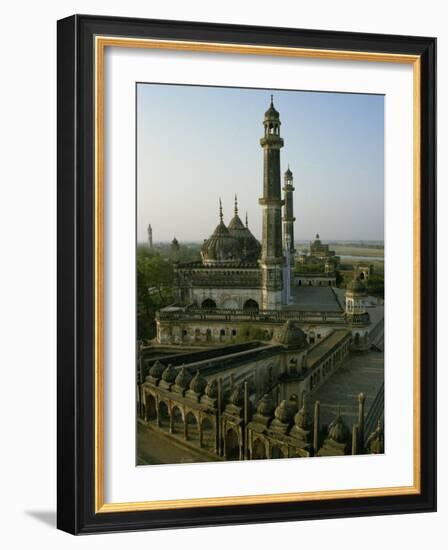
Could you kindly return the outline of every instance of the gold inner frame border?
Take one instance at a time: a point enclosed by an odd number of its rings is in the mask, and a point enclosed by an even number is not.
[[[95,72],[95,258],[95,355],[94,359],[95,381],[95,458],[94,462],[95,492],[95,513],[122,512],[271,503],[292,502],[421,494],[421,433],[420,412],[421,402],[420,371],[421,367],[420,346],[421,227],[420,188],[421,145],[420,140],[421,112],[421,63],[420,56],[414,55],[300,48],[186,41],[96,36],[94,44]],[[108,503],[104,502],[104,57],[106,47],[138,48],[216,53],[295,57],[319,59],[399,63],[413,64],[413,252],[414,256],[413,271],[413,301],[414,305],[413,344],[413,485],[407,486],[286,493],[133,502]]]

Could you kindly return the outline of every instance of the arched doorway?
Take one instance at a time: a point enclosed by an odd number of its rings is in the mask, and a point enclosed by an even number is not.
[[[257,439],[253,442],[252,451],[252,459],[257,460],[262,459],[266,459],[266,452],[264,443],[259,439]]]
[[[362,270],[359,276],[359,279],[362,280],[366,279],[365,278],[365,275],[363,271]]]
[[[259,310],[259,306],[257,302],[256,301],[252,299],[247,299],[249,300],[246,300],[243,306],[243,310],[246,311],[252,312],[256,312]]]
[[[186,416],[185,420],[186,424],[186,431],[187,439],[193,441],[197,441],[199,440],[199,436],[198,423],[196,418],[194,414],[190,411]]]
[[[146,395],[146,420],[149,421],[153,421],[157,418],[156,403],[155,397],[152,395]]]
[[[213,300],[209,298],[207,299],[205,299],[202,303],[202,309],[216,309],[216,302]]]
[[[173,425],[173,433],[183,434],[184,432],[184,423],[182,413],[180,409],[176,406],[172,409]]]
[[[225,440],[226,450],[226,456],[227,460],[239,460],[240,456],[239,444],[239,440],[238,435],[235,429],[231,428],[227,431]]]
[[[164,402],[163,401],[159,403],[159,418],[160,426],[163,428],[169,428],[170,418],[169,410],[168,405]]]
[[[202,443],[204,447],[209,448],[215,448],[215,433],[214,429],[213,424],[210,419],[206,417],[202,422]]]
[[[209,342],[212,340],[212,334],[211,329],[207,329],[206,332],[206,341]]]

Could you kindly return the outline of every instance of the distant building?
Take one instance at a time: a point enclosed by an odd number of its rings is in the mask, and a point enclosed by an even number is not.
[[[358,263],[358,264],[355,268],[355,276],[359,277],[360,280],[363,281],[367,282],[372,274],[374,273],[374,267],[372,264],[364,263]]]
[[[330,250],[329,245],[321,242],[319,234],[317,234],[315,240],[310,243],[309,254],[300,254],[297,258],[294,274],[294,281],[297,286],[336,286],[336,270],[339,264],[340,257],[336,256],[334,251]]]

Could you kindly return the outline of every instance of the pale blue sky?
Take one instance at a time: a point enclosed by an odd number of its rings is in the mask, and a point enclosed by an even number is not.
[[[152,223],[154,242],[171,240],[175,236],[181,241],[201,241],[209,236],[218,222],[218,199],[222,197],[225,223],[233,216],[233,197],[237,192],[241,219],[248,210],[250,228],[257,237],[261,237],[261,208],[257,202],[262,193],[263,152],[258,140],[263,136],[262,120],[272,94],[282,123],[281,132],[285,145],[281,152],[281,169],[283,174],[289,164],[294,176],[295,239],[310,239],[318,232],[323,240],[382,240],[384,236],[384,96],[372,95],[205,87],[150,84],[137,84],[137,174],[138,206],[137,237],[139,242],[146,240],[146,226]]]

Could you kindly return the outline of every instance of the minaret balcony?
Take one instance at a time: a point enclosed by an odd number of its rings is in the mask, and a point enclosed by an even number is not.
[[[281,149],[284,145],[284,140],[277,135],[273,134],[267,134],[267,135],[260,139],[260,144],[262,147],[266,147]]]

